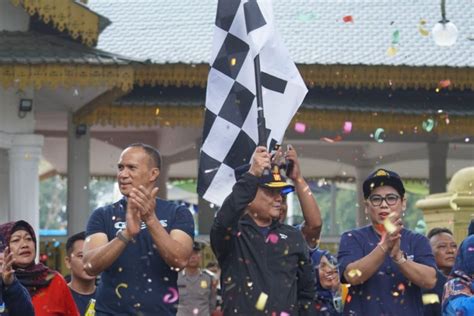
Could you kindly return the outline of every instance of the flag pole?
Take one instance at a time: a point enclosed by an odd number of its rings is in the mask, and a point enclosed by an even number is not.
[[[262,90],[261,79],[260,62],[259,53],[254,59],[255,76],[256,88],[257,110],[257,118],[258,138],[259,138],[258,142],[258,146],[263,146],[267,147],[266,126],[263,104]],[[270,168],[266,168],[262,171],[264,176],[268,176],[270,173]]]
[[[258,138],[259,138],[258,143],[259,146],[267,146],[266,137],[266,124],[264,114],[263,102],[262,91],[261,80],[260,61],[259,54],[254,59],[255,78],[256,86],[257,111],[257,116]]]

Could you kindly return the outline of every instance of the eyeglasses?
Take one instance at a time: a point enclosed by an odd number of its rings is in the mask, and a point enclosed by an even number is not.
[[[400,197],[401,196],[399,196],[395,194],[389,194],[384,197],[380,195],[373,195],[368,198],[368,199],[372,205],[372,206],[376,207],[381,206],[384,200],[387,204],[387,205],[391,206],[395,205]]]

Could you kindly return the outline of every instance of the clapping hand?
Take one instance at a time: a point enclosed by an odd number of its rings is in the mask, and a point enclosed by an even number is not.
[[[144,186],[140,185],[138,189],[133,187],[130,197],[130,201],[136,208],[138,212],[140,220],[141,220],[147,224],[154,220],[157,220],[155,209],[156,209],[156,199],[158,194],[159,188],[155,187],[150,190],[145,188]]]

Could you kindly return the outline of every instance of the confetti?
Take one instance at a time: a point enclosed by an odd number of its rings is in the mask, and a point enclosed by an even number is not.
[[[307,22],[314,19],[315,18],[315,14],[312,12],[301,12],[303,13],[299,13],[297,19],[304,22]]]
[[[395,45],[399,43],[400,38],[400,34],[399,30],[397,30],[393,32],[392,37],[392,44]]]
[[[199,313],[199,309],[198,308],[194,308],[193,311],[193,315],[197,315]]]
[[[157,108],[155,110],[155,116],[158,116],[160,112],[160,110],[161,109]]]
[[[285,312],[281,312],[280,315],[281,316],[290,316],[290,314]]]
[[[213,172],[218,170],[219,168],[220,167],[215,167],[217,168],[208,169],[204,171],[205,174]]]
[[[230,62],[231,66],[235,66],[237,62],[235,57],[233,58],[231,58]]]
[[[467,136],[464,140],[466,144],[467,143],[470,142],[470,138],[468,137]]]
[[[266,243],[271,242],[269,243],[275,244],[277,243],[279,239],[278,235],[271,233],[267,236]]]
[[[439,298],[437,294],[423,294],[422,299],[424,305],[427,305],[436,303],[440,303]]]
[[[166,303],[171,304],[177,301],[178,299],[178,292],[175,288],[169,287],[168,290],[172,293],[169,293],[163,296],[163,302]]]
[[[208,288],[208,284],[207,281],[203,280],[201,280],[200,285],[200,287],[204,289]]]
[[[402,283],[400,283],[397,288],[399,291],[403,292],[405,289],[405,285]]]
[[[433,129],[435,125],[435,121],[431,118],[428,119],[422,122],[422,128],[427,132],[431,132]]]
[[[344,23],[354,23],[353,17],[350,15],[346,15],[348,16],[344,16],[343,19]]]
[[[294,128],[295,132],[300,133],[305,133],[306,128],[306,124],[300,122],[296,122]]]
[[[441,80],[438,84],[438,89],[441,89],[449,87],[451,85],[451,81],[448,79],[446,80]]]
[[[422,19],[421,19],[418,26],[419,33],[423,36],[429,36],[429,31],[424,28],[425,24],[426,24],[426,20]]]
[[[345,121],[343,127],[343,133],[345,134],[349,134],[352,130],[352,122],[350,121]]]
[[[382,128],[377,128],[374,133],[374,138],[378,143],[382,143],[384,142],[385,134],[385,130]]]
[[[342,137],[338,135],[336,137],[332,139],[327,137],[323,137],[319,139],[322,140],[326,142],[331,143],[337,142],[342,140]]]
[[[353,297],[349,294],[348,293],[346,300],[347,303],[351,303],[350,302],[352,298]]]
[[[119,297],[121,300],[122,296],[119,291],[119,289],[123,287],[124,288],[128,288],[128,284],[124,283],[120,283],[120,285],[119,283],[115,289],[115,292],[118,298]]]
[[[395,56],[397,54],[398,50],[396,47],[392,46],[390,46],[387,50],[386,54],[391,57]]]
[[[258,298],[255,306],[257,310],[263,311],[265,307],[268,297],[267,293],[261,292]]]
[[[357,276],[358,277],[362,276],[362,272],[358,269],[353,269],[348,272],[348,276],[351,278],[353,278]]]
[[[390,217],[387,217],[383,222],[384,227],[386,231],[390,234],[394,233],[397,229],[397,227],[391,222]]]

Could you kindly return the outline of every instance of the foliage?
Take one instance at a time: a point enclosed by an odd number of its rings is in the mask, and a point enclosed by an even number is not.
[[[67,177],[62,177],[57,175],[40,181],[40,229],[55,230],[67,230]],[[114,179],[102,178],[91,178],[89,185],[89,209],[93,210],[100,206],[113,202],[114,185],[115,181]]]
[[[67,197],[67,179],[59,176],[54,176],[41,181],[40,182],[39,190],[40,218],[40,229],[66,229],[67,223],[66,203]]]

